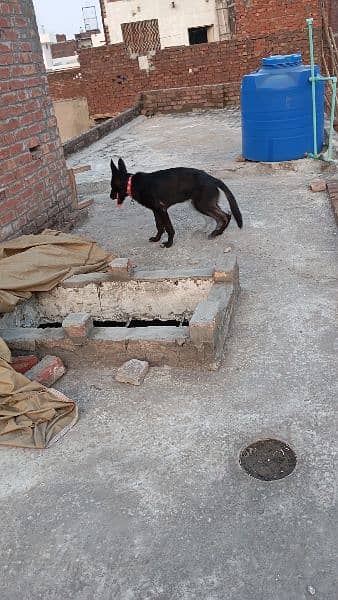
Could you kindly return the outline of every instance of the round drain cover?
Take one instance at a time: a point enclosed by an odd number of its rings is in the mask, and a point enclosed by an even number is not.
[[[292,449],[285,443],[281,441],[273,439],[260,440],[248,446],[241,452],[240,459],[240,465],[248,474],[257,479],[265,481],[271,481],[281,479],[288,476],[295,468],[297,460],[296,456]]]

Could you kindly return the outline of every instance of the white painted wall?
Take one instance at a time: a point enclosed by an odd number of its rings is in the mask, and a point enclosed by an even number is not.
[[[105,38],[104,33],[101,33],[101,32],[97,34],[91,34],[91,38],[93,47],[97,47],[105,44]]]
[[[153,19],[158,19],[161,44],[162,48],[172,46],[189,45],[188,28],[204,26],[214,26],[210,32],[208,41],[219,41],[218,21],[216,11],[215,0],[174,0],[175,7],[172,7],[172,0],[118,0],[113,2],[105,1],[107,15],[105,22],[109,30],[111,43],[119,43],[123,42],[121,24],[131,22]]]
[[[56,70],[68,69],[80,66],[78,55],[76,54],[77,55],[73,55],[66,57],[62,57],[55,59],[53,59],[53,63],[52,67],[55,71]]]
[[[42,49],[43,57],[44,62],[46,70],[49,70],[53,68],[53,61],[51,49],[52,44],[56,43],[56,37],[54,34],[44,33],[40,33],[40,41]]]

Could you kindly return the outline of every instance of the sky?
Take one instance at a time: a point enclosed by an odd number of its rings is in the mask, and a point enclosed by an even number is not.
[[[99,0],[33,0],[33,2],[40,31],[44,28],[47,33],[63,33],[67,34],[67,38],[73,38],[75,33],[79,32],[80,28],[84,29],[84,25],[82,11],[82,6],[95,6],[99,24],[99,28],[102,29],[100,14]]]

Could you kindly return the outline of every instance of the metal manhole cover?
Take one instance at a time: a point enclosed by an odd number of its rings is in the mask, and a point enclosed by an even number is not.
[[[296,465],[297,459],[295,454],[291,448],[285,443],[279,440],[271,439],[260,440],[250,445],[243,450],[240,455],[240,465],[248,474],[257,479],[265,481],[270,481],[282,479],[292,473]]]

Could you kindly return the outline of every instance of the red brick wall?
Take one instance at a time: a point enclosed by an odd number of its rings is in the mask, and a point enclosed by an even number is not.
[[[62,100],[85,97],[86,95],[80,70],[79,68],[72,68],[74,69],[61,70],[48,73],[49,94],[53,100]]]
[[[75,40],[67,40],[69,41],[65,41],[54,44],[51,45],[52,58],[55,59],[72,56],[77,52],[77,44]]]
[[[267,34],[280,33],[281,29],[291,31],[306,31],[306,18],[313,17],[315,21],[315,26],[320,26],[320,0],[235,0],[236,20],[236,29],[237,35],[241,36],[254,37],[265,33]]]
[[[235,84],[218,84],[202,86],[196,86],[181,88],[171,88],[146,91],[141,94],[141,106],[142,113],[148,116],[158,113],[167,113],[184,112],[199,109],[222,108],[229,105],[238,105],[240,93],[240,83]]]
[[[71,189],[51,100],[48,95],[47,82],[33,7],[31,0],[0,0],[0,26],[1,30],[0,49],[0,234],[1,240],[23,233],[37,232],[47,226],[62,225],[71,211]]]
[[[328,0],[329,4],[328,5],[329,18],[330,24],[336,36],[338,36],[338,0]]]
[[[306,30],[299,32],[285,30],[272,34],[257,35],[248,39],[237,39],[217,43],[167,48],[160,51],[152,58],[151,70],[147,72],[139,69],[138,60],[129,58],[123,44],[111,45],[83,50],[80,54],[81,72],[91,115],[106,113],[118,113],[134,105],[140,92],[150,90],[207,85],[220,83],[239,82],[243,75],[259,67],[261,58],[270,54],[302,52],[304,60],[308,60],[308,40]],[[316,52],[320,53],[320,29],[315,29]]]

